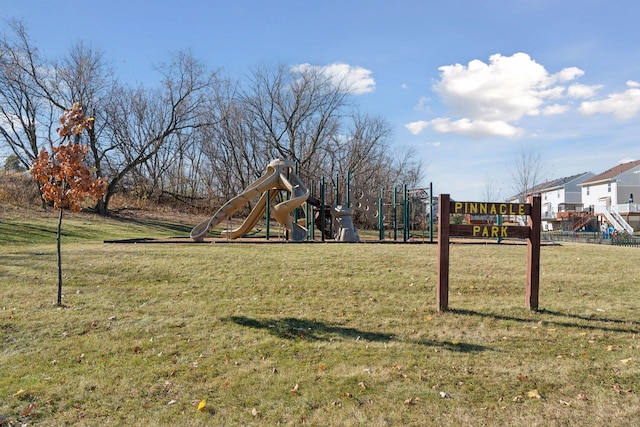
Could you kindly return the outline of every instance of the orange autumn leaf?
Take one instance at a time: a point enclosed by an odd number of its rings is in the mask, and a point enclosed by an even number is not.
[[[102,196],[106,188],[107,182],[104,178],[93,178],[90,171],[83,163],[85,157],[88,152],[88,147],[77,144],[70,144],[52,148],[52,157],[44,150],[40,153],[31,170],[34,177],[40,184],[43,197],[46,201],[53,203],[56,209],[69,208],[75,212],[80,211],[81,203],[88,199],[96,200]]]

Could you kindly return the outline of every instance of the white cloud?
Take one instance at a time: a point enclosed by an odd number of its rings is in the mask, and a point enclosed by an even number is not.
[[[542,114],[545,115],[554,115],[561,114],[567,111],[569,106],[557,104],[553,104],[548,106],[543,109]]]
[[[410,123],[405,124],[405,127],[411,134],[416,135],[420,134],[425,128],[429,126],[429,122],[421,120],[421,121],[410,122]]]
[[[453,133],[466,135],[472,137],[478,138],[495,136],[500,137],[516,137],[522,135],[524,131],[503,121],[472,120],[465,118],[453,121],[447,118],[439,118],[431,121],[430,124],[436,132],[445,133]]]
[[[432,87],[450,110],[452,118],[440,118],[428,122],[435,131],[446,133],[457,133],[479,137],[515,137],[524,134],[524,130],[515,123],[526,116],[556,114],[564,113],[568,108],[556,102],[566,96],[566,87],[560,84],[571,81],[583,75],[583,71],[575,67],[568,67],[553,75],[548,73],[545,67],[533,60],[527,53],[517,53],[511,56],[492,55],[487,63],[477,60],[472,60],[466,65],[457,64],[440,67],[440,80]],[[427,125],[417,126],[415,122],[406,128],[420,133]],[[575,88],[573,93],[577,93],[579,88]]]
[[[297,65],[292,68],[293,71],[302,71],[312,69],[323,73],[334,80],[336,84],[344,85],[349,93],[357,95],[374,92],[376,82],[372,76],[372,71],[362,67],[349,65],[344,63],[335,63],[324,66],[314,66],[306,63]]]
[[[425,111],[429,113],[430,109],[428,105],[431,100],[430,98],[426,97],[421,97],[418,102],[419,103],[415,106],[415,110],[420,111]]]
[[[554,75],[553,77],[561,82],[565,82],[573,80],[583,75],[584,75],[584,71],[576,67],[569,67],[563,69],[559,72]]]
[[[589,115],[598,113],[605,114],[613,114],[618,120],[628,120],[640,114],[640,84],[631,80],[627,82],[628,89],[623,92],[610,94],[606,99],[591,101],[585,101],[580,105],[579,110],[582,114]]]
[[[602,85],[594,85],[590,86],[576,83],[577,84],[570,85],[567,89],[567,95],[572,98],[580,98],[587,99],[593,97],[600,88],[602,88]]]

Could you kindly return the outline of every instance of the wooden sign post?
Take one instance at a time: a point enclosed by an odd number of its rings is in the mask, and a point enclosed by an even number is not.
[[[450,200],[449,194],[440,194],[438,209],[438,276],[437,301],[438,311],[446,311],[448,307],[449,265],[449,236],[480,238],[520,238],[527,239],[527,271],[526,298],[527,308],[531,310],[537,310],[539,301],[540,243],[541,219],[541,200],[539,196],[529,197],[528,203],[459,202]],[[512,216],[528,216],[528,226],[500,225],[459,225],[450,223],[450,214],[474,214]]]

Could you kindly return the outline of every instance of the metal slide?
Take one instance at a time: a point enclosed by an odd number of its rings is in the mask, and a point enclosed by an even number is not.
[[[289,161],[277,159],[269,163],[266,173],[237,196],[231,199],[226,203],[208,220],[202,222],[194,227],[189,236],[196,241],[202,241],[213,227],[230,217],[246,203],[261,193],[265,193],[269,190],[286,190],[291,192],[291,199],[274,206],[274,218],[290,232],[290,240],[301,241],[306,238],[307,230],[299,225],[293,222],[291,211],[304,203],[309,195],[309,191],[293,171],[295,166]],[[234,230],[228,230],[224,232],[227,237],[234,239],[243,235],[250,231],[265,213],[266,207],[266,194],[263,194],[259,202],[241,226]]]

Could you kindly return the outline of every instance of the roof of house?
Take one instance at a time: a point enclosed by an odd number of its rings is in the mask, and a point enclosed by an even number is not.
[[[575,180],[585,175],[589,174],[589,172],[583,172],[583,173],[561,178],[546,182],[537,187],[534,187],[534,191],[539,192],[546,191],[558,188],[562,188],[566,184]]]
[[[566,184],[577,179],[578,178],[590,173],[588,172],[584,172],[574,175],[560,178],[538,184],[528,190],[524,196],[532,194],[538,194],[542,192],[547,191],[558,188],[562,188]],[[507,200],[526,199],[521,192],[515,195]]]
[[[639,165],[640,165],[640,159],[635,161],[619,164],[581,183],[580,185],[586,185],[609,180]]]

